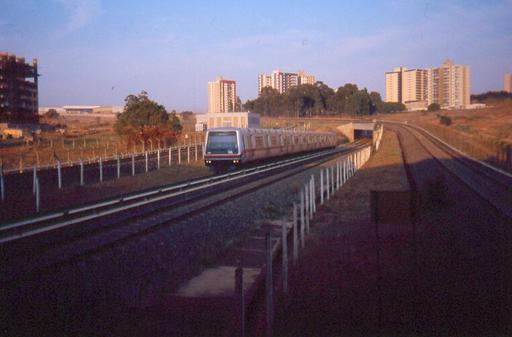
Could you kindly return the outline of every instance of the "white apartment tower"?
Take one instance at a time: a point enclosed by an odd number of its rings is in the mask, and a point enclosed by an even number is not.
[[[234,112],[236,108],[236,81],[230,80],[226,80],[219,76],[213,81],[208,82],[208,113],[229,112]]]
[[[504,75],[504,85],[503,90],[508,93],[512,93],[512,73],[508,73]]]
[[[280,94],[286,93],[291,87],[296,86],[302,84],[313,84],[317,82],[314,76],[306,74],[304,71],[300,71],[297,73],[286,73],[279,70],[274,70],[270,75],[266,74],[262,74],[258,75],[258,95],[260,95],[263,88],[268,86],[273,88],[277,90]]]
[[[470,71],[468,66],[454,64],[453,60],[446,60],[440,68],[420,69],[409,69],[402,67],[396,68],[391,72],[385,73],[386,83],[386,102],[400,102],[406,104],[415,103],[425,107],[432,103],[438,103],[441,107],[448,108],[466,108],[470,103]]]

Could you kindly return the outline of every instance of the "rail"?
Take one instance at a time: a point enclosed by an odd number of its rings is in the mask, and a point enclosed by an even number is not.
[[[122,196],[112,199],[90,204],[85,206],[75,207],[14,222],[5,224],[0,227],[0,244],[8,242],[49,231],[120,212],[152,203],[208,188],[213,186],[230,182],[240,179],[282,168],[318,158],[332,155],[347,149],[347,147],[324,151],[317,153],[304,155],[254,167],[211,177],[191,181],[175,185],[162,187],[126,196]],[[27,226],[34,226],[50,220],[57,220],[58,222],[48,226],[22,231]],[[366,143],[361,142],[350,143],[349,149],[359,148]],[[78,215],[83,212],[89,211],[93,212],[70,219],[61,219],[72,215]],[[128,201],[132,202],[128,204],[119,205]],[[105,208],[115,206],[112,208],[105,209]]]

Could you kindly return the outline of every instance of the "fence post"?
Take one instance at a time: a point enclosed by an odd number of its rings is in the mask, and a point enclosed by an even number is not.
[[[102,159],[103,158],[99,157],[99,170],[100,178],[100,182],[103,182],[103,166]]]
[[[238,314],[240,332],[240,336],[243,337],[245,336],[245,302],[243,284],[243,267],[241,261],[235,271],[235,295],[239,300],[234,302],[237,304],[236,311]]]
[[[293,264],[295,265],[297,264],[298,256],[298,228],[297,209],[297,205],[294,201],[293,204]]]
[[[19,172],[20,174],[23,173],[23,157],[24,156],[20,155],[19,162]]]
[[[287,231],[286,218],[283,218],[282,223],[282,269],[283,289],[284,293],[288,293],[288,254],[287,235]]]
[[[157,169],[160,169],[160,149],[158,149],[157,152]]]
[[[35,165],[33,168],[33,194],[34,196],[36,192],[36,188],[37,172],[37,168]]]
[[[136,175],[135,174],[135,156],[132,152],[131,156],[132,170],[132,176]]]
[[[83,186],[84,184],[84,168],[83,161],[84,160],[80,159],[80,186]]]
[[[36,200],[36,212],[39,213],[40,209],[40,187],[38,178],[36,178],[36,196],[35,194]]]
[[[120,158],[118,154],[117,159],[117,178],[119,179],[121,175],[120,164]]]
[[[301,190],[301,196],[300,211],[301,223],[300,232],[301,248],[304,248],[305,244],[304,239],[305,221],[304,206],[305,208],[304,201],[304,190]]]
[[[305,223],[306,225],[305,230],[306,228],[306,233],[309,234],[309,228],[310,210],[310,204],[309,199],[310,197],[309,192],[309,188],[308,184],[305,184],[304,188],[305,202],[305,213],[306,219]]]
[[[194,151],[195,157],[195,161],[198,161],[198,147],[197,143],[195,144],[194,145]]]
[[[273,310],[273,291],[272,268],[272,239],[271,234],[269,231],[266,235],[266,297],[266,337],[272,337]]]
[[[62,187],[62,180],[61,167],[61,163],[59,159],[57,162],[58,184],[58,188],[61,189]]]
[[[187,163],[190,163],[190,145],[187,145]]]
[[[326,186],[327,196],[327,200],[331,199],[330,198],[330,178],[329,180],[330,172],[329,167],[327,167],[326,170]]]
[[[331,193],[334,194],[335,192],[335,181],[334,177],[335,179],[334,170],[334,166],[332,166],[330,172],[331,170]]]
[[[148,165],[148,153],[146,150],[145,155],[145,172],[147,173],[149,168]]]
[[[323,205],[324,201],[324,188],[323,173],[323,169],[320,169],[320,204]]]
[[[168,165],[171,166],[172,160],[172,149],[173,148],[169,147],[168,152]]]
[[[336,163],[336,190],[338,190],[340,186],[340,164],[338,160]]]
[[[181,147],[179,146],[177,147],[178,153],[178,164],[181,164]]]
[[[3,167],[3,163],[0,163],[0,193],[1,201],[4,201],[5,199],[5,187],[4,178]]]
[[[313,215],[316,211],[316,207],[315,184],[315,175],[313,174],[312,173],[311,178],[309,181],[310,186],[309,191],[311,195],[311,198],[308,200],[311,200],[311,219],[313,219]]]

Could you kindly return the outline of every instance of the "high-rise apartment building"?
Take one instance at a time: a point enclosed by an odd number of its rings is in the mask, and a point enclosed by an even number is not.
[[[427,70],[421,69],[410,69],[406,70],[402,73],[402,87],[401,89],[402,93],[401,95],[403,103],[416,102],[427,101]]]
[[[267,74],[262,74],[258,75],[258,95],[260,95],[263,88],[268,86],[273,88],[277,90],[280,94],[286,93],[291,87],[296,86],[302,84],[313,84],[317,82],[314,76],[306,74],[304,71],[300,71],[297,73],[287,73],[276,70],[269,75]]]
[[[302,70],[299,70],[298,73],[298,79],[299,85],[309,84],[313,85],[316,83],[316,79],[315,76],[307,74]]]
[[[447,59],[439,69],[439,100],[430,102],[428,103],[439,103],[442,107],[455,108],[464,108],[470,105],[470,71],[468,66],[464,65],[458,65],[453,62],[454,61]]]
[[[38,119],[38,84],[37,59],[33,59],[32,64],[26,63],[24,58],[12,54],[4,53],[0,53],[0,122],[36,122]]]
[[[217,77],[215,81],[208,82],[208,113],[225,112],[232,112],[236,111],[236,102],[237,98],[236,91],[236,81],[230,80],[226,80],[221,77]]]
[[[394,70],[390,72],[385,73],[386,91],[385,102],[403,102],[402,97],[402,86],[403,72],[407,69],[403,67],[397,67],[399,68],[394,68]]]
[[[512,93],[512,73],[508,73],[504,75],[504,83],[503,90],[508,93]]]
[[[438,103],[441,107],[450,108],[464,108],[470,105],[470,71],[468,66],[454,64],[453,60],[446,60],[440,68],[420,69],[409,69],[402,67],[396,68],[391,72],[385,73],[386,81],[386,102],[400,102],[405,104],[410,103],[420,103],[426,106],[432,103]]]

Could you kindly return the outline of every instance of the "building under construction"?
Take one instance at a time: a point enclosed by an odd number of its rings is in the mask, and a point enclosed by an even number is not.
[[[38,82],[37,59],[33,59],[32,64],[26,63],[24,57],[16,57],[16,55],[5,53],[0,53],[0,122],[8,122],[31,123],[37,122],[38,118]]]

